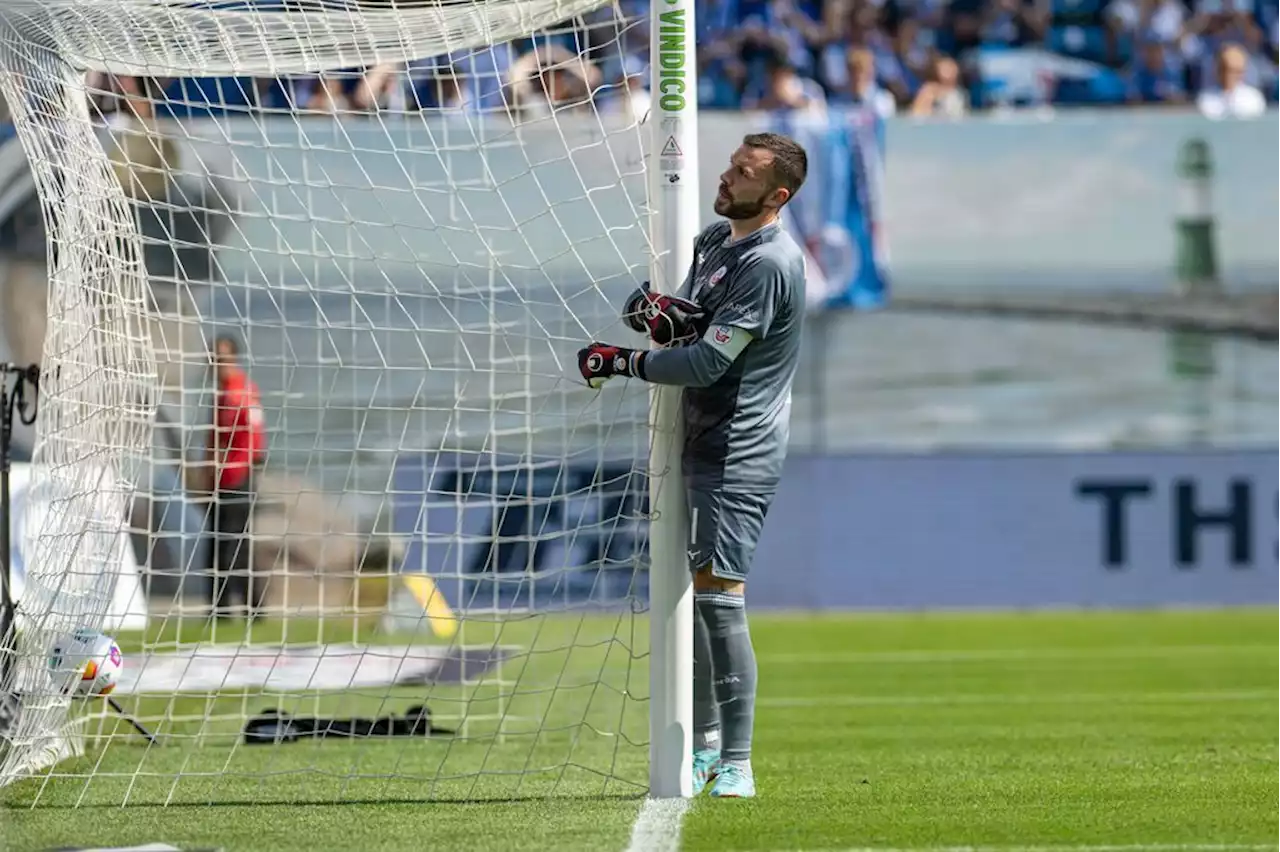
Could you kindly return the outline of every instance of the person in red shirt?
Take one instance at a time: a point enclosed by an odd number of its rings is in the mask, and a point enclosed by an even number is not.
[[[215,363],[217,390],[214,411],[214,429],[211,449],[213,457],[213,565],[215,614],[231,614],[234,598],[255,618],[261,608],[261,590],[253,580],[249,533],[254,494],[255,472],[265,456],[267,446],[264,416],[257,387],[241,366],[239,347],[232,338],[222,337],[215,342]]]

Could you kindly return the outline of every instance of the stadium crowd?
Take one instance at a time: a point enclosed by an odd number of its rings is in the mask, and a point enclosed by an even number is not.
[[[822,109],[831,104],[866,104],[882,114],[956,116],[987,107],[1080,103],[1194,105],[1210,116],[1259,114],[1277,95],[1277,0],[698,0],[697,19],[700,83],[698,102],[702,109]],[[163,112],[179,115],[238,108],[340,112],[385,109],[510,109],[526,117],[578,106],[643,114],[647,109],[647,0],[620,0],[616,5],[538,37],[397,66],[386,65],[311,78],[144,80],[93,78],[98,109],[109,113],[128,94],[149,94]],[[1037,84],[1004,95],[991,57],[1015,61]]]

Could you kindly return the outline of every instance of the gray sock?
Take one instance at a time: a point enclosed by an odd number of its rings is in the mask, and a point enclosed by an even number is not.
[[[748,628],[744,598],[740,595],[717,592],[695,593],[695,605],[705,622],[710,643],[715,695],[721,719],[722,744],[721,753],[723,760],[747,764],[750,758],[757,679],[757,666]]]
[[[713,673],[710,641],[706,624],[699,608],[695,605],[693,631],[694,676],[693,689],[693,729],[695,750],[713,749],[718,751],[721,747],[719,714],[713,689]]]

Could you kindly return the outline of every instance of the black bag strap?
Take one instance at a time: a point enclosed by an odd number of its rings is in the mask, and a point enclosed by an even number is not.
[[[342,719],[330,719],[310,717],[295,717],[270,708],[248,721],[244,729],[244,743],[249,744],[270,744],[328,737],[354,738],[454,736],[456,731],[432,725],[429,709],[424,705],[411,707],[402,717],[388,716],[375,719],[354,718]]]

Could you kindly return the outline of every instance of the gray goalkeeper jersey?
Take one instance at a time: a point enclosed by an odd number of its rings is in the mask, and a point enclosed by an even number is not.
[[[732,334],[746,332],[753,338],[722,377],[707,387],[686,387],[682,395],[686,429],[683,466],[688,487],[759,491],[777,488],[788,444],[792,386],[798,363],[805,310],[805,261],[801,248],[777,222],[737,241],[731,240],[729,222],[721,221],[705,229],[694,243],[694,261],[679,294],[706,309],[711,319],[707,334],[718,343],[727,343]]]

